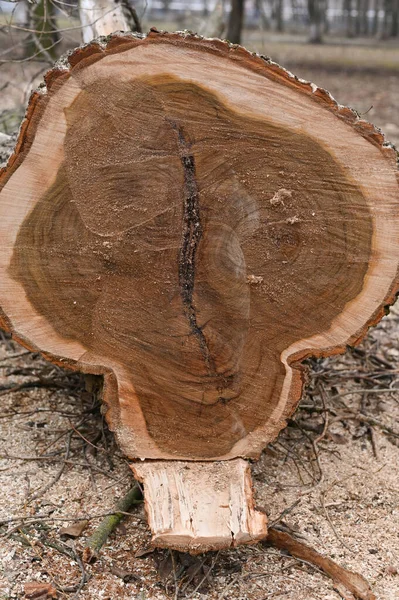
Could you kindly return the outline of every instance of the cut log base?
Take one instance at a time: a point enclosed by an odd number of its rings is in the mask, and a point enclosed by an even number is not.
[[[221,461],[212,463],[173,461],[147,461],[142,464],[136,463],[131,466],[135,475],[144,485],[145,506],[152,535],[152,544],[157,547],[164,547],[195,554],[207,551],[223,549],[243,544],[255,543],[265,538],[267,534],[267,518],[265,514],[255,509],[249,464],[241,458],[230,461]]]

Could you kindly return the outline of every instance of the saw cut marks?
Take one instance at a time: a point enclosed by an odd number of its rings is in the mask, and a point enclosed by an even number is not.
[[[39,349],[50,358],[86,372],[104,373],[107,419],[129,457],[201,460],[255,456],[275,437],[300,398],[303,382],[301,359],[334,353],[357,341],[369,325],[377,321],[397,289],[399,246],[398,186],[393,152],[377,144],[378,134],[369,127],[349,123],[349,111],[340,110],[329,97],[324,99],[277,68],[240,49],[234,50],[225,44],[189,37],[151,33],[146,39],[114,37],[106,48],[95,46],[74,56],[70,70],[49,76],[50,92],[35,101],[24,146],[3,177],[4,186],[0,195],[1,263],[0,301],[6,326],[28,346]]]

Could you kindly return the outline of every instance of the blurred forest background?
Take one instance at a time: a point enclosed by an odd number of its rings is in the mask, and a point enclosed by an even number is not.
[[[55,57],[63,46],[61,41],[71,37],[63,34],[79,28],[79,13],[89,10],[96,4],[100,11],[107,3],[111,10],[120,3],[125,10],[135,12],[141,23],[161,23],[164,28],[188,29],[211,36],[227,38],[231,43],[241,43],[246,31],[280,34],[301,35],[307,37],[307,41],[318,44],[333,38],[395,40],[399,35],[399,0],[111,0],[81,0],[79,6],[79,0],[0,0],[0,6],[3,36],[12,30],[26,33],[23,40],[18,39],[18,45],[28,56],[30,50]],[[8,52],[14,51],[16,47],[10,46]]]
[[[187,29],[209,37],[219,37],[244,45],[250,50],[265,54],[302,77],[329,89],[341,103],[349,104],[382,127],[393,142],[399,139],[395,102],[398,92],[399,62],[399,0],[79,0],[0,0],[0,132],[11,135],[18,128],[31,90],[41,81],[43,74],[59,56],[90,38],[89,32],[84,35],[83,22],[87,27],[107,11],[123,10],[132,29],[145,32],[152,26],[169,31]]]
[[[298,75],[330,90],[341,103],[349,104],[385,130],[390,141],[399,141],[399,127],[395,100],[398,96],[399,58],[399,0],[79,0],[0,0],[0,132],[10,135],[19,127],[30,92],[42,79],[44,73],[58,57],[91,37],[88,27],[108,11],[123,10],[131,29],[145,32],[152,26],[171,31],[187,29],[209,37],[221,37],[270,57]]]

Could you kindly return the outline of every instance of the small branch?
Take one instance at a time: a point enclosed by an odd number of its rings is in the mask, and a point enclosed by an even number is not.
[[[362,575],[348,570],[340,566],[329,558],[323,556],[312,548],[297,540],[292,537],[287,533],[274,528],[269,528],[268,534],[265,542],[279,549],[287,552],[294,557],[311,564],[320,569],[339,586],[345,586],[354,596],[360,600],[377,600],[371,589],[367,581]]]
[[[0,518],[0,527],[19,522],[24,523],[26,526],[34,524],[38,522],[46,521],[51,522],[65,522],[74,521],[91,520],[104,517],[115,514],[109,511],[91,515],[71,515],[62,517],[60,516],[49,516],[49,514],[23,515]],[[118,511],[122,515],[131,516],[131,512]],[[4,535],[9,535],[10,531]],[[22,525],[18,525],[19,528]]]
[[[327,433],[329,425],[329,415],[327,407],[327,395],[325,391],[324,387],[320,382],[319,387],[319,393],[322,400],[323,406],[324,421],[322,433],[314,440],[314,447],[316,447],[319,442],[324,439]]]
[[[93,562],[97,557],[99,552],[111,533],[112,533],[131,507],[142,502],[142,493],[140,488],[136,483],[117,504],[115,513],[108,515],[89,538],[83,552],[83,562]]]
[[[134,27],[132,27],[132,31],[134,31],[138,33],[142,33],[142,28],[140,20],[135,9],[130,3],[128,0],[122,0],[122,5],[128,13],[130,13],[132,21],[134,25]]]
[[[320,493],[320,499],[322,508],[325,516],[335,536],[340,543],[348,550],[353,553],[355,551],[349,546],[348,546],[338,533],[331,519],[325,504],[325,492]]]
[[[70,432],[67,437],[66,446],[65,456],[63,460],[60,468],[56,474],[49,483],[44,486],[43,488],[39,490],[29,498],[29,503],[37,499],[44,494],[54,485],[59,481],[66,467],[67,462],[69,458],[71,442],[72,434],[74,432]]]
[[[379,459],[379,453],[378,446],[376,440],[376,436],[374,428],[372,425],[369,425],[369,429],[368,427],[372,447],[374,456],[378,461]]]
[[[40,380],[30,382],[26,382],[19,384],[12,384],[9,386],[4,386],[0,387],[0,396],[9,394],[10,393],[14,393],[21,390],[25,389],[42,388],[40,387],[47,388],[58,388],[62,387],[60,384],[54,381],[47,381],[39,379]]]
[[[302,498],[300,497],[292,504],[283,510],[278,517],[274,520],[268,525],[269,529],[281,522],[282,519],[293,511],[296,507],[301,502]]]
[[[74,467],[78,467],[87,468],[87,463],[73,460],[69,459],[61,458],[54,456],[38,456],[34,457],[26,456],[20,456],[10,455],[7,453],[3,454],[0,454],[0,459],[14,460],[21,461],[44,462],[61,462],[66,465],[70,465]],[[113,476],[107,471],[93,464],[89,464],[91,469],[104,475],[110,479],[116,482],[118,481],[118,478]]]
[[[332,423],[339,421],[348,420],[356,420],[367,425],[377,427],[381,429],[385,433],[397,438],[399,438],[399,432],[381,422],[373,417],[365,415],[359,412],[360,413],[343,413],[334,418],[331,422]]]
[[[24,351],[22,352],[21,352],[5,356],[5,357],[0,359],[0,363],[7,361],[7,360],[16,359],[31,353],[30,351]],[[12,136],[8,136],[6,137],[10,137]]]

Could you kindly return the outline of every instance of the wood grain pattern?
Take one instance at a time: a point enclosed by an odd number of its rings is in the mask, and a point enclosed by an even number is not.
[[[159,547],[166,547],[195,554],[213,550],[218,550],[244,544],[253,544],[265,538],[267,534],[267,519],[264,513],[255,509],[252,490],[250,468],[247,462],[239,458],[230,461],[214,462],[148,461],[134,464],[133,469],[136,478],[144,484],[146,514],[152,533],[152,545]]]
[[[274,64],[216,40],[152,32],[145,38],[113,35],[103,46],[94,43],[69,57],[69,67],[48,73],[46,94],[34,97],[14,156],[2,177],[0,200],[0,299],[4,325],[26,346],[40,350],[50,359],[83,371],[104,374],[108,421],[128,457],[197,460],[255,457],[277,435],[300,398],[304,380],[303,358],[340,352],[361,338],[368,326],[378,321],[398,289],[399,235],[398,185],[394,151],[384,145],[380,132],[335,103],[325,91],[295,79]]]

